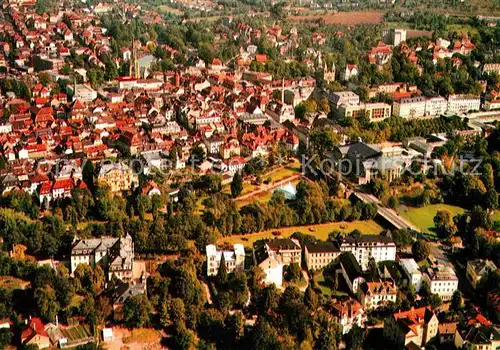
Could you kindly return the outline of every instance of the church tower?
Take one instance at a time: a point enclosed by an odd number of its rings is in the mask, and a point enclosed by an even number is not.
[[[327,83],[331,83],[335,81],[336,68],[334,63],[332,61],[332,65],[331,70],[328,70],[328,68],[325,61],[324,70],[324,79]]]

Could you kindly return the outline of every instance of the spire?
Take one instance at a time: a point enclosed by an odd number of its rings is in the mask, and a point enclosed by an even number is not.
[[[284,104],[284,99],[285,87],[284,78],[282,78],[282,82],[281,97],[281,104]]]

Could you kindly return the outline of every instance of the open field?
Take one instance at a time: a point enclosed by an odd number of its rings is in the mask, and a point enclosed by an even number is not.
[[[492,221],[500,221],[500,210],[496,210],[498,211],[495,211],[491,217]]]
[[[167,5],[159,5],[158,7],[157,5],[158,12],[162,13],[169,12],[174,14],[178,16],[182,16],[184,13],[184,12],[178,9],[171,7]]]
[[[382,22],[384,16],[383,12],[377,11],[355,11],[351,12],[345,12],[331,13],[324,15],[311,15],[291,16],[287,17],[292,20],[299,21],[314,21],[320,18],[324,20],[326,24],[354,25],[363,24],[377,24]]]
[[[30,283],[21,279],[9,276],[0,276],[0,289],[5,289],[9,291],[15,290],[18,289],[25,289]]]
[[[455,32],[465,34],[469,33],[472,35],[477,35],[479,34],[478,29],[466,24],[452,24],[447,26],[447,30],[451,32],[457,31]]]
[[[140,329],[133,329],[130,334],[129,336],[123,338],[123,343],[127,344],[134,343],[150,343],[158,341],[158,340],[161,336],[159,332],[153,329],[142,328]]]
[[[271,232],[278,231],[282,234],[278,237],[289,237],[295,232],[300,232],[314,236],[321,240],[326,240],[329,233],[336,230],[345,233],[349,233],[356,229],[365,234],[378,234],[384,229],[374,221],[370,220],[368,221],[341,222],[304,226],[297,226],[279,229],[275,229],[244,235],[237,235],[220,238],[217,243],[220,245],[226,243],[230,245],[238,243],[242,243],[247,247],[251,247],[255,241],[262,239],[275,237]]]
[[[236,203],[238,207],[242,207],[249,204],[253,203],[255,201],[261,203],[266,203],[271,199],[273,192],[275,189],[271,190],[270,190],[263,192],[262,192],[254,196],[248,197],[244,199],[240,200],[236,200]],[[297,180],[290,181],[292,185],[296,186],[301,180],[299,179],[295,179]]]
[[[434,218],[439,210],[447,210],[451,212],[453,216],[465,212],[463,208],[456,206],[444,204],[434,204],[419,208],[411,208],[407,210],[402,211],[401,214],[416,226],[424,232],[431,233],[434,226]]]

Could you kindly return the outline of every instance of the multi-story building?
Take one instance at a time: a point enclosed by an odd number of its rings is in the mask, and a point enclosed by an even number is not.
[[[399,262],[403,270],[407,276],[410,284],[414,286],[416,293],[420,290],[422,283],[423,278],[418,265],[415,261],[414,259],[409,258],[407,259],[400,259]]]
[[[341,91],[339,92],[333,92],[328,95],[329,102],[333,107],[337,108],[341,105],[343,104],[348,105],[359,105],[360,101],[359,95],[351,91]]]
[[[384,337],[396,348],[402,348],[411,343],[413,343],[419,348],[425,346],[429,340],[436,336],[438,330],[439,322],[436,315],[427,307],[415,309],[412,306],[411,310],[395,313],[387,318],[384,323]]]
[[[343,104],[338,107],[338,116],[341,118],[349,117],[352,118],[356,118],[364,116],[373,122],[381,121],[391,116],[391,107],[389,104],[380,102],[378,103],[369,103],[353,105],[349,104]]]
[[[425,116],[426,102],[425,97],[418,96],[420,97],[415,97],[403,98],[393,103],[393,115],[404,118],[421,118]]]
[[[228,273],[236,271],[241,271],[244,269],[245,253],[244,246],[241,244],[235,244],[233,247],[233,251],[229,251],[217,250],[215,245],[211,244],[206,246],[207,266],[207,276],[213,276],[217,275],[221,261],[224,261],[225,266]]]
[[[390,302],[395,304],[397,296],[397,288],[393,282],[388,280],[383,281],[378,281],[368,282],[361,284],[359,291],[359,296],[361,303],[365,308],[367,310],[375,309],[382,306],[387,306]]]
[[[363,322],[366,318],[363,307],[361,305],[356,299],[350,298],[349,299],[333,303],[331,311],[335,319],[340,326],[343,335],[344,334],[348,333],[352,328],[354,326],[362,327]]]
[[[109,280],[114,275],[121,279],[128,279],[132,278],[133,265],[134,261],[134,244],[131,236],[128,234],[124,237],[118,238],[110,237],[106,237],[78,240],[73,246],[71,254],[71,272],[73,275],[79,264],[87,264],[93,266],[98,264],[102,266]]]
[[[356,238],[350,235],[343,238],[340,238],[338,243],[341,251],[344,252],[351,252],[363,269],[367,268],[369,260],[373,257],[376,263],[389,260],[394,262],[396,254],[396,246],[393,240],[389,237],[377,235],[362,235]]]
[[[270,251],[274,254],[280,256],[282,261],[283,265],[288,265],[292,263],[296,263],[301,264],[302,250],[300,244],[297,239],[289,238],[276,238],[266,242],[266,249]]]
[[[438,117],[444,114],[445,114],[447,108],[448,102],[444,97],[440,96],[436,96],[436,97],[427,98],[426,100],[425,107],[425,115],[427,116],[434,117]]]
[[[98,176],[98,180],[103,183],[107,184],[110,188],[112,192],[118,192],[122,191],[131,190],[139,184],[138,175],[127,165],[123,163],[118,163],[114,164],[103,164],[100,169]]]
[[[447,112],[454,114],[461,114],[466,113],[470,111],[478,111],[480,108],[480,97],[472,95],[450,95],[448,98]]]
[[[499,75],[500,75],[500,63],[485,63],[483,69],[483,73],[489,74],[493,74],[495,73]]]
[[[301,247],[299,243],[296,239],[280,238],[269,241],[262,240],[254,243],[254,263],[264,271],[264,283],[269,284],[273,283],[278,286],[282,286],[283,271],[283,267],[293,263],[301,264]]]
[[[489,271],[494,271],[498,269],[493,262],[489,260],[475,259],[477,260],[467,261],[467,278],[471,284],[474,289],[476,289],[478,285],[481,280]]]
[[[339,248],[331,242],[318,242],[306,244],[304,248],[304,252],[305,262],[308,270],[313,271],[321,269],[327,266],[338,257],[341,253]]]
[[[452,267],[448,264],[442,262],[433,264],[433,266],[429,267],[423,277],[427,284],[429,285],[431,293],[436,294],[440,296],[442,300],[446,301],[451,300],[453,294],[458,288],[458,279]]]

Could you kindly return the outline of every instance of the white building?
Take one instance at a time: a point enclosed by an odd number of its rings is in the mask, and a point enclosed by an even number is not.
[[[420,292],[419,291],[421,287],[423,278],[418,266],[414,259],[409,258],[407,259],[400,259],[399,262],[402,268],[407,276],[409,280],[409,283],[413,285],[415,289],[416,292]]]
[[[445,114],[447,108],[448,102],[445,98],[441,96],[436,96],[438,97],[433,97],[426,99],[425,110],[425,115],[428,116],[434,117],[438,117],[444,114]]]
[[[480,107],[480,97],[472,95],[450,95],[448,99],[448,103],[447,110],[448,113],[457,114],[461,114],[466,113],[470,111],[479,111]]]
[[[358,95],[352,91],[342,91],[338,92],[333,92],[328,95],[328,99],[330,103],[331,104],[336,108],[343,104],[350,105],[357,105],[361,102],[360,101],[359,95]]]
[[[447,264],[442,263],[438,264],[435,264],[431,267],[429,267],[423,277],[426,282],[429,285],[431,293],[439,295],[443,301],[451,300],[453,294],[458,288],[458,279],[452,267]]]
[[[224,261],[228,274],[237,270],[241,272],[244,268],[245,254],[244,246],[241,244],[235,244],[233,247],[234,251],[227,251],[217,250],[215,245],[211,244],[206,246],[207,266],[207,276],[216,276],[223,256],[224,257]]]
[[[426,105],[426,101],[424,97],[411,97],[407,98],[403,98],[399,100],[394,102],[393,107],[393,115],[404,118],[422,118],[425,114]]]
[[[362,235],[355,239],[353,236],[347,236],[339,240],[339,244],[341,252],[350,252],[352,253],[363,270],[367,269],[370,258],[374,258],[375,262],[388,261],[394,261],[396,256],[396,246],[394,242],[391,238],[385,236],[375,235]]]
[[[91,102],[97,98],[97,91],[96,91],[89,86],[91,85],[83,84],[78,84],[74,87],[69,85],[67,86],[73,90],[74,89],[77,91],[73,91],[73,101],[78,100],[84,102]]]
[[[327,266],[338,257],[341,253],[338,247],[329,241],[327,242],[318,242],[306,244],[304,248],[304,254],[306,265],[309,271],[313,271],[321,269]]]
[[[92,266],[98,264],[102,266],[109,280],[114,275],[120,279],[128,279],[132,278],[134,255],[134,244],[131,236],[128,234],[124,237],[119,238],[109,237],[105,237],[79,240],[73,246],[71,253],[71,272],[73,275],[79,264],[88,264]]]
[[[367,103],[355,105],[347,104],[341,104],[338,108],[338,116],[342,118],[348,117],[356,119],[362,116],[366,117],[372,122],[377,122],[385,119],[391,117],[391,105],[385,103],[380,102],[376,103]]]
[[[277,286],[281,286],[283,277],[283,267],[293,263],[301,264],[301,247],[298,241],[294,239],[282,238],[269,241],[258,241],[254,243],[254,263],[262,269],[265,275],[264,282],[266,284],[274,284]]]

